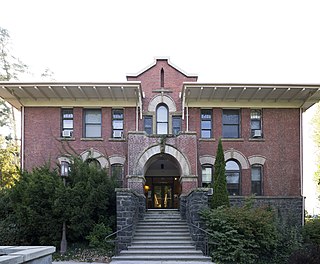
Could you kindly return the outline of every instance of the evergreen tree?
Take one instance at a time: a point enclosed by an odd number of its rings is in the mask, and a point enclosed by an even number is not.
[[[225,172],[225,167],[226,163],[225,162],[222,144],[222,142],[220,138],[218,145],[215,163],[214,166],[215,170],[214,173],[214,179],[213,188],[214,190],[212,199],[211,204],[212,208],[216,208],[220,206],[228,206],[229,208],[229,200],[227,188],[227,184]]]

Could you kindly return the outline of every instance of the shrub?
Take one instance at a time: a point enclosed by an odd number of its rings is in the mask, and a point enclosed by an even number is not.
[[[274,215],[272,211],[264,208],[253,208],[249,203],[243,207],[221,207],[203,212],[202,215],[205,221],[208,231],[214,235],[209,239],[212,246],[211,250],[213,261],[224,263],[255,263],[262,256],[266,257],[271,255],[276,246],[277,238],[277,229],[274,220]]]
[[[320,218],[309,218],[311,219],[306,219],[306,221],[305,225],[303,229],[303,233],[304,239],[306,243],[311,243],[315,244],[320,245]]]

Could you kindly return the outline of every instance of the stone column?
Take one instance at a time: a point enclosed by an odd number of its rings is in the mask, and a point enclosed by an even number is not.
[[[127,175],[127,181],[128,185],[127,185],[129,189],[133,190],[140,194],[144,194],[144,186],[146,181],[144,176],[140,175]]]
[[[184,176],[180,177],[181,191],[182,194],[186,194],[195,189],[198,188],[198,176],[196,175],[187,175],[189,176]]]

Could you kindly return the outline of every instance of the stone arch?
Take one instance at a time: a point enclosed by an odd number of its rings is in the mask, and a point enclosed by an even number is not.
[[[84,162],[85,161],[88,159],[96,159],[100,164],[102,169],[103,168],[109,168],[109,163],[107,158],[99,151],[92,149],[88,150],[87,150],[81,153],[80,156]]]
[[[58,159],[59,164],[61,165],[62,162],[66,162],[70,164],[72,163],[72,161],[71,157],[67,156],[60,156]]]
[[[200,157],[199,160],[201,165],[207,164],[214,165],[215,161],[215,157],[210,155],[204,155]]]
[[[113,156],[109,156],[109,161],[110,165],[117,164],[119,164],[124,165],[124,164],[126,160],[127,159],[123,156],[117,155],[111,155]]]
[[[144,175],[145,165],[149,159],[153,157],[155,155],[160,154],[162,153],[167,154],[175,158],[177,161],[180,167],[181,171],[181,177],[190,175],[191,169],[190,170],[190,165],[187,159],[180,151],[175,148],[171,146],[166,145],[164,149],[164,152],[162,151],[159,145],[148,148],[140,157],[139,157],[134,170],[134,174],[137,175]]]
[[[173,99],[167,95],[158,95],[154,97],[150,100],[148,107],[148,111],[151,112],[155,112],[158,104],[163,103],[167,105],[169,112],[176,112],[176,105]]]
[[[248,159],[250,166],[255,165],[253,164],[258,164],[263,166],[266,161],[266,158],[264,156],[256,155],[257,156],[252,156],[248,157]]]
[[[249,163],[246,157],[239,151],[232,149],[231,149],[224,152],[224,156],[226,161],[230,159],[232,159],[237,160],[240,164],[242,169],[249,169]]]

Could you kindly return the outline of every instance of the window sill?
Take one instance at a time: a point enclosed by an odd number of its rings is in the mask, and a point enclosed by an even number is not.
[[[73,137],[59,137],[58,140],[63,141],[75,141],[75,138]]]
[[[124,142],[127,140],[124,138],[109,138],[108,141],[115,142]]]
[[[102,141],[105,139],[101,138],[81,138],[81,141]]]
[[[225,141],[240,142],[244,142],[244,138],[223,138],[220,140]]]
[[[215,142],[216,141],[215,138],[199,138],[199,142]]]
[[[263,138],[249,138],[249,141],[254,142],[265,142],[265,139]]]

